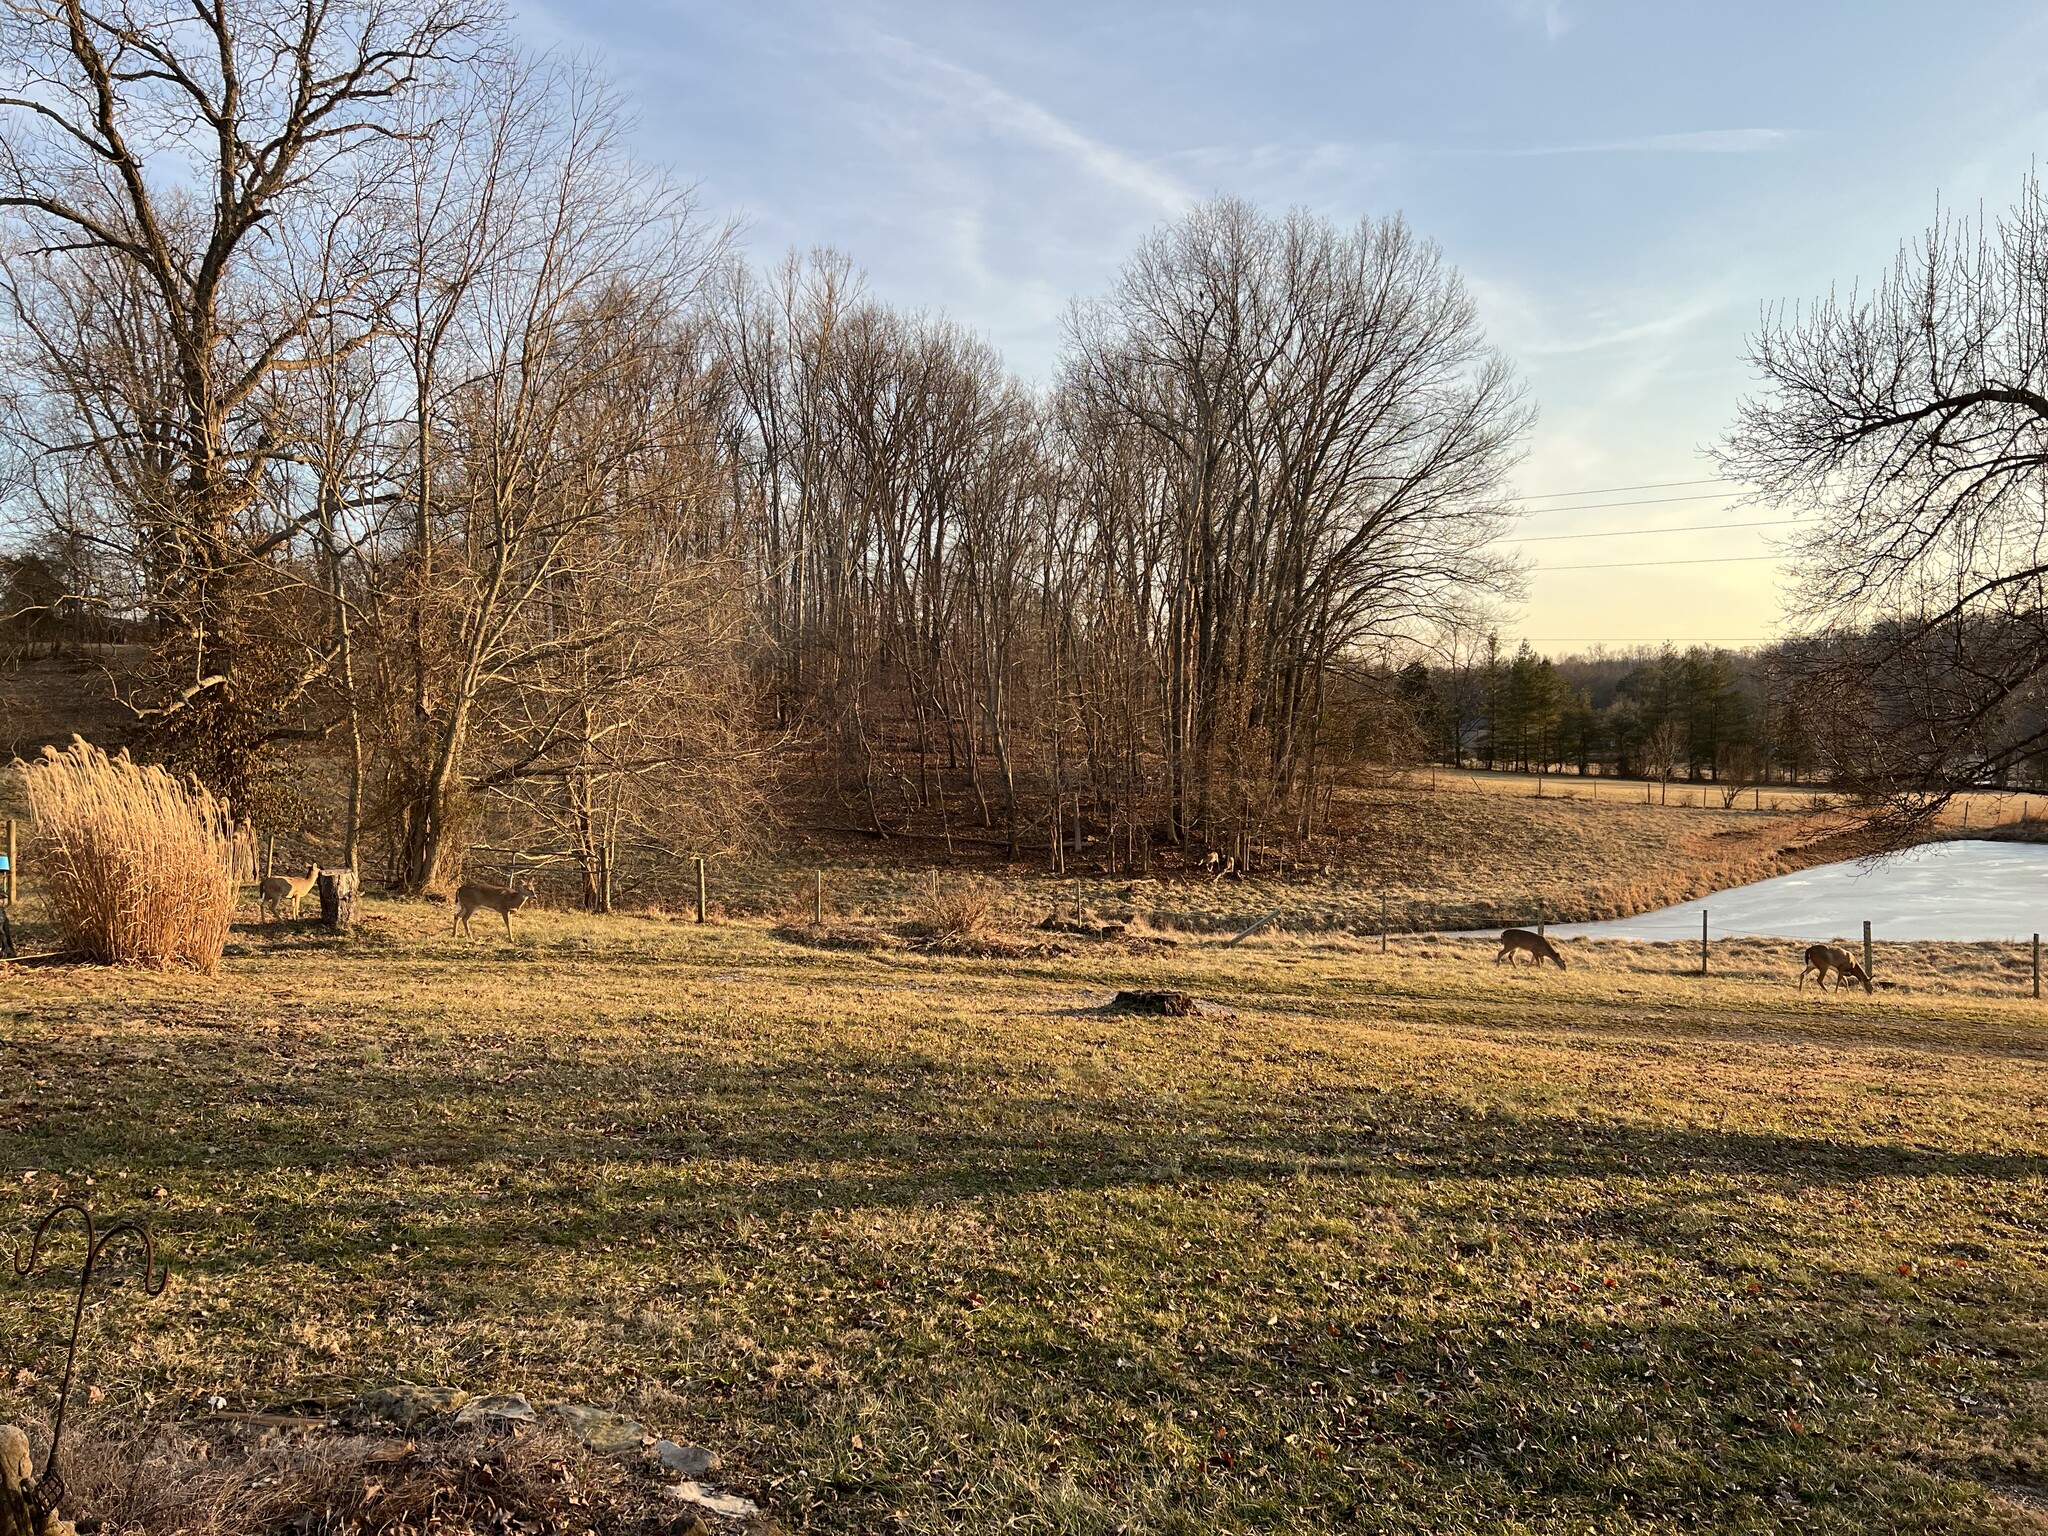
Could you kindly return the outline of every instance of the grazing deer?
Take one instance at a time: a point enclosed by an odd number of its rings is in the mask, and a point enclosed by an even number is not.
[[[1558,951],[1543,935],[1525,929],[1509,928],[1501,934],[1499,952],[1496,957],[1496,965],[1504,959],[1511,964],[1519,963],[1514,958],[1517,953],[1525,952],[1531,954],[1533,963],[1540,967],[1545,958],[1553,961],[1560,970],[1566,969],[1566,962]]]
[[[469,920],[475,911],[489,909],[498,911],[504,920],[506,932],[510,936],[510,914],[532,899],[535,894],[532,888],[516,880],[510,888],[476,884],[465,884],[458,889],[455,896],[455,917],[451,927],[451,936],[458,925],[467,936],[469,930]]]
[[[1871,979],[1859,962],[1844,948],[1816,943],[1806,950],[1798,984],[1802,990],[1808,971],[1817,973],[1819,985],[1825,989],[1829,972],[1834,971],[1836,991],[1840,988],[1844,977],[1861,982],[1867,994],[1874,990]]]
[[[316,863],[310,866],[306,876],[274,875],[266,877],[258,884],[259,904],[259,918],[268,914],[267,920],[275,920],[284,901],[290,900],[292,918],[297,919],[300,902],[316,883],[321,871]]]

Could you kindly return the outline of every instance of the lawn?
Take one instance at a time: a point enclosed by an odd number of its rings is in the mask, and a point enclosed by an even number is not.
[[[515,937],[448,938],[446,908],[382,901],[352,940],[246,934],[218,978],[57,968],[0,969],[5,1084],[0,1149],[19,1231],[60,1192],[150,1217],[173,1256],[169,1294],[96,1312],[86,1376],[103,1416],[185,1416],[214,1394],[249,1408],[403,1378],[612,1404],[725,1455],[723,1482],[758,1497],[789,1530],[826,1532],[1917,1531],[2048,1530],[2048,1035],[2005,956],[1982,955],[1958,996],[1943,992],[1941,952],[1887,951],[1878,971],[1908,984],[1873,997],[1794,992],[1795,946],[1730,947],[1728,975],[1686,976],[1687,952],[1572,945],[1573,970],[1509,971],[1470,941],[1321,948],[1297,940],[1011,963],[804,949],[750,926],[532,914]],[[21,1358],[0,1384],[0,1418],[47,1404],[55,1292],[8,1281],[0,1321]],[[1163,1020],[1102,1011],[1118,985],[1183,985],[1230,1012]]]

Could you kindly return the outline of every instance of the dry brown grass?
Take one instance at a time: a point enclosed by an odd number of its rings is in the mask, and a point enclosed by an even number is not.
[[[98,1523],[102,1536],[258,1536],[277,1531],[390,1536],[559,1531],[624,1533],[688,1528],[677,1503],[622,1466],[587,1454],[566,1432],[538,1426],[500,1437],[463,1429],[420,1439],[384,1434],[249,1431],[229,1420],[181,1426],[86,1425],[66,1434],[64,1516]]]
[[[135,764],[124,752],[113,758],[81,739],[65,752],[46,748],[42,759],[23,768],[26,799],[37,832],[48,906],[64,947],[102,963],[185,964],[211,974],[220,959],[237,893],[234,830],[227,808],[196,782],[183,784],[161,768]]]
[[[20,1086],[0,1131],[13,1231],[70,1193],[110,1213],[146,1212],[173,1263],[173,1288],[146,1306],[119,1295],[92,1317],[80,1384],[128,1419],[198,1413],[214,1394],[241,1410],[405,1379],[601,1404],[721,1453],[724,1485],[816,1536],[1155,1533],[1899,1532],[2012,1531],[2046,1498],[2048,1265],[2048,1016],[2020,987],[2018,946],[1882,946],[1876,995],[1795,990],[1800,945],[1717,941],[1705,980],[1685,947],[1569,942],[1570,971],[1495,966],[1485,940],[1258,938],[1136,954],[1093,943],[1045,960],[961,960],[899,947],[852,955],[780,943],[761,928],[543,912],[498,946],[449,940],[444,909],[372,899],[352,937],[252,931],[217,979],[72,966],[0,971],[0,1069]],[[35,1377],[0,1372],[0,1418],[47,1410],[63,1298],[55,1283],[0,1286],[0,1330]],[[1185,989],[1218,1010],[1179,1020],[1105,1012],[1121,988]]]
[[[946,941],[963,941],[984,937],[993,926],[994,906],[986,892],[975,887],[957,884],[947,887],[935,871],[931,874],[929,892],[917,920],[926,937]]]

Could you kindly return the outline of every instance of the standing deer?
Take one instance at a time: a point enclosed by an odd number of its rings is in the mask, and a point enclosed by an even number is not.
[[[267,920],[275,920],[283,903],[289,899],[292,918],[297,919],[300,902],[318,880],[321,869],[315,864],[310,866],[306,876],[274,875],[265,877],[258,885],[259,903],[259,918],[268,914]]]
[[[1872,992],[1873,986],[1871,979],[1859,962],[1846,950],[1837,946],[1814,944],[1805,951],[1805,962],[1799,977],[1799,986],[1802,990],[1808,971],[1817,973],[1819,985],[1825,989],[1830,970],[1835,974],[1835,988],[1838,992],[1845,977],[1861,982],[1866,993]]]
[[[502,916],[509,937],[511,913],[532,899],[536,892],[521,881],[516,880],[510,888],[478,884],[464,884],[455,893],[455,917],[451,927],[451,936],[460,927],[466,936],[469,932],[469,921],[473,913],[482,909],[497,910]]]
[[[1552,944],[1542,935],[1528,930],[1513,928],[1503,931],[1500,940],[1500,949],[1496,957],[1496,965],[1505,959],[1512,965],[1518,963],[1514,958],[1517,953],[1528,953],[1539,968],[1545,959],[1551,960],[1562,970],[1567,968],[1565,960]]]

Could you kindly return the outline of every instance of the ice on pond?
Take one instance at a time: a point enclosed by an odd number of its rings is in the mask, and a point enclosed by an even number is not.
[[[2024,939],[2036,932],[2048,933],[2048,845],[1968,840],[1928,844],[1885,860],[1824,865],[1716,893],[1703,899],[1618,920],[1551,926],[1552,936],[1674,941],[1699,937],[1701,907],[1707,908],[1712,936],[1757,936],[1807,940],[1860,939],[1862,922],[1871,921],[1875,939],[1967,942]]]

